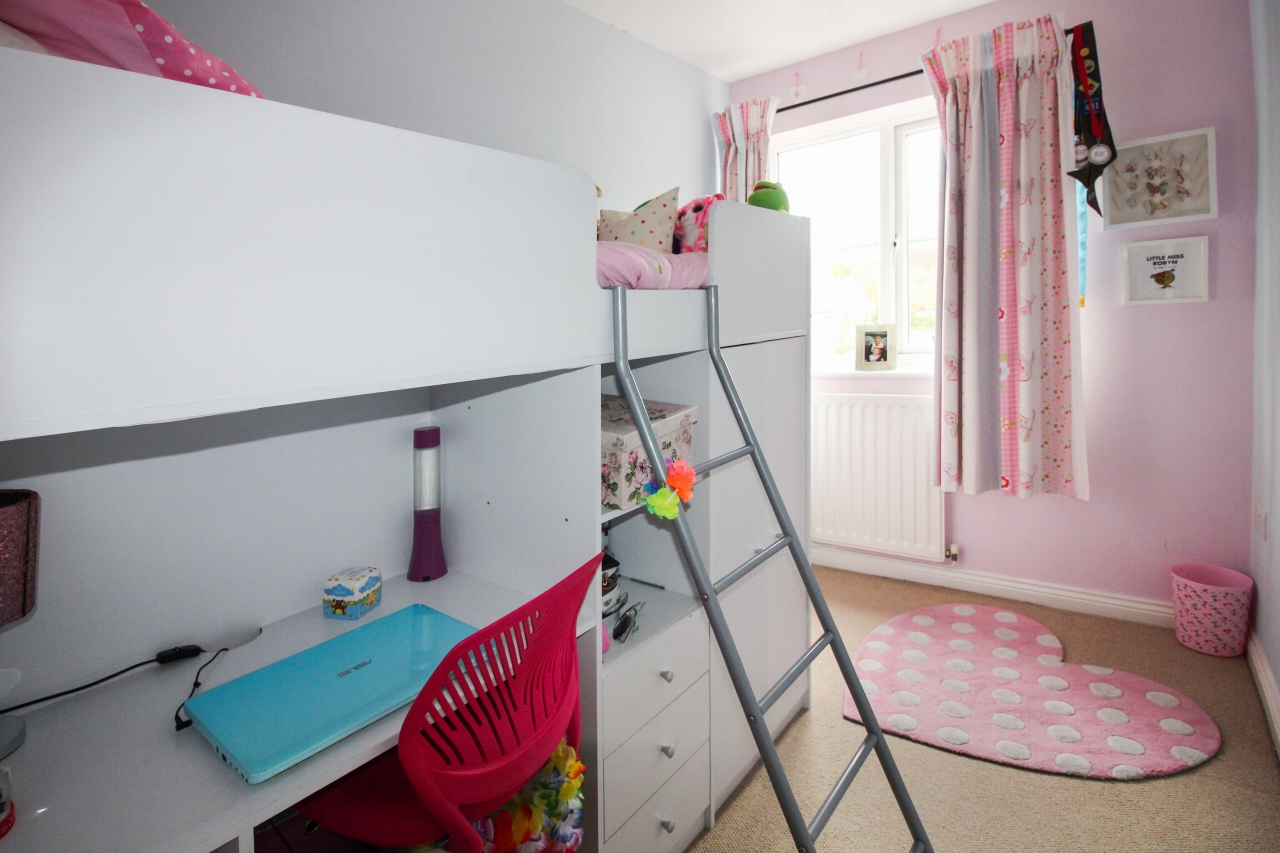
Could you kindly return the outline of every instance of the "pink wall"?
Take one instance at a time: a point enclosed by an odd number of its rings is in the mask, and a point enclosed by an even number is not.
[[[1147,598],[1169,599],[1168,567],[1177,562],[1202,561],[1249,569],[1256,124],[1247,0],[1168,0],[1162,3],[1107,0],[1061,0],[1067,25],[1091,19],[1095,23],[1109,117],[1117,142],[1210,126],[1216,127],[1219,219],[1104,233],[1096,216],[1090,222],[1088,305],[1082,312],[1083,367],[1092,499],[1088,504],[1052,495],[1021,501],[998,494],[948,496],[948,539],[962,545],[961,568]],[[928,24],[735,83],[732,101],[777,94],[786,103],[797,71],[809,97],[849,87],[861,55],[873,81],[919,67],[919,56],[933,45],[938,27],[946,40],[1044,13],[1043,2],[1001,0]],[[1202,304],[1123,307],[1120,247],[1126,242],[1206,234],[1210,241],[1210,302]],[[929,94],[927,83],[918,77],[781,114],[774,130],[786,130]],[[875,392],[866,380],[815,379],[815,391]]]

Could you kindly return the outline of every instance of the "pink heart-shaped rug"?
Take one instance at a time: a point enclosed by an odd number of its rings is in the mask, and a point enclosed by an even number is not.
[[[946,604],[903,613],[874,629],[852,658],[873,709],[885,731],[953,752],[1024,768],[1103,779],[1131,780],[1174,774],[1203,763],[1219,751],[1221,740],[1216,724],[1195,702],[1177,691],[1150,680],[1104,667],[1064,663],[1061,641],[1046,627],[1023,615],[986,606]],[[849,691],[845,691],[844,716],[861,722]]]

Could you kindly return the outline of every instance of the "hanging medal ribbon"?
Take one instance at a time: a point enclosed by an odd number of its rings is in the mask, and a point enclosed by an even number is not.
[[[1105,168],[1115,157],[1115,145],[1105,110],[1095,37],[1092,21],[1072,27],[1072,66],[1075,82],[1074,117],[1075,141],[1075,170],[1069,173],[1085,186],[1088,205],[1101,214],[1095,187]]]

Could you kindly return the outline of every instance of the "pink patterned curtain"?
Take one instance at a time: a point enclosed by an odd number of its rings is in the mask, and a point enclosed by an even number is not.
[[[1047,15],[941,45],[924,56],[925,69],[935,92],[945,145],[944,238],[940,247],[937,356],[936,425],[938,476],[943,490],[971,494],[997,489],[1026,499],[1035,493],[1061,493],[1083,500],[1089,499],[1080,383],[1078,266],[1073,195],[1064,173],[1073,167],[1072,88],[1069,47],[1060,23]]]
[[[752,100],[731,106],[714,118],[722,151],[722,191],[728,200],[745,202],[757,181],[767,179],[768,167],[768,148],[772,125],[780,100],[776,98]]]

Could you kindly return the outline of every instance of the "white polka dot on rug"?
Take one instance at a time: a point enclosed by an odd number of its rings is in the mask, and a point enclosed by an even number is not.
[[[1110,668],[1096,665],[1083,665],[1082,668],[1091,674],[1102,675],[1110,675],[1114,674],[1114,670]]]
[[[891,647],[888,644],[881,641],[870,641],[865,644],[867,649],[879,653],[889,652]]]
[[[928,661],[928,655],[921,651],[914,649],[908,649],[901,654],[902,658],[912,663],[922,664]]]
[[[929,643],[933,640],[928,634],[921,632],[913,632],[908,633],[908,639],[913,642],[919,644],[925,644]]]
[[[971,714],[970,709],[962,703],[950,700],[939,703],[939,710],[944,714],[950,717],[960,719],[968,718]]]
[[[1131,765],[1123,764],[1119,764],[1112,768],[1110,774],[1114,779],[1127,781],[1136,780],[1145,778],[1145,773],[1139,768]]]
[[[1104,708],[1097,711],[1097,716],[1102,720],[1107,723],[1115,725],[1124,725],[1130,723],[1130,718],[1124,711],[1113,708]]]
[[[992,654],[997,657],[1006,660],[1011,660],[1019,658],[1019,653],[1014,649],[1006,647],[998,647],[992,650]]]
[[[879,661],[872,659],[864,659],[859,661],[857,665],[860,670],[871,672],[878,672],[883,670],[884,666]]]
[[[1031,752],[1029,748],[1023,744],[1014,741],[1006,740],[1000,740],[995,745],[997,751],[1005,757],[1013,760],[1026,761],[1031,758]]]
[[[1157,705],[1168,708],[1180,706],[1181,703],[1179,699],[1168,693],[1160,691],[1151,691],[1145,694],[1147,699]]]
[[[968,734],[958,728],[952,727],[942,727],[937,733],[939,738],[945,742],[955,745],[963,745],[970,742],[970,738]]]
[[[1044,666],[1054,668],[1059,668],[1065,666],[1061,657],[1055,655],[1045,654],[1041,654],[1037,656],[1037,661]]]
[[[871,630],[871,633],[879,635],[890,635],[894,633],[894,629],[890,626],[886,624],[882,624]]]
[[[1015,614],[1003,611],[1000,611],[995,613],[993,617],[998,621],[1010,624],[1017,622],[1018,618]]]
[[[1183,721],[1171,718],[1160,719],[1159,725],[1168,733],[1180,736],[1191,736],[1195,734],[1195,728],[1187,723]]]
[[[1062,648],[1061,643],[1056,636],[1049,634],[1045,634],[1037,636],[1037,642],[1041,645],[1052,648]]]
[[[898,730],[908,732],[913,731],[918,727],[918,723],[916,719],[906,714],[893,714],[887,718],[886,723],[891,727]]]
[[[946,661],[946,667],[958,673],[968,673],[974,671],[975,667],[972,663],[966,660],[958,658],[954,658]]]
[[[976,630],[973,625],[965,622],[957,622],[952,625],[953,630],[959,633],[972,633]]]
[[[867,679],[863,678],[859,680],[865,693],[870,694],[868,695],[877,693],[879,689],[876,683]]]
[[[1079,743],[1083,738],[1080,732],[1070,726],[1060,725],[1052,725],[1047,728],[1047,732],[1049,736],[1062,743]]]
[[[1107,737],[1106,742],[1111,749],[1117,752],[1127,755],[1136,756],[1145,754],[1145,748],[1138,742],[1132,739],[1114,735]]]
[[[965,681],[957,679],[947,679],[942,681],[942,686],[949,691],[956,693],[969,693],[972,687]]]
[[[1006,713],[998,713],[992,716],[992,723],[1001,728],[1009,730],[1020,730],[1024,728],[1024,724],[1022,720],[1014,715]]]
[[[1089,688],[1092,693],[1103,698],[1119,698],[1123,695],[1123,691],[1113,685],[1103,682],[1094,682],[1089,685]]]
[[[973,607],[966,605],[958,605],[953,608],[953,612],[958,615],[965,616],[975,615],[976,611]]]
[[[1056,676],[1045,675],[1038,678],[1038,683],[1047,689],[1057,691],[1063,691],[1068,689],[1070,685],[1066,680]]]
[[[1063,753],[1056,756],[1054,760],[1054,764],[1065,773],[1072,775],[1087,776],[1092,770],[1092,765],[1086,758],[1072,753]]]
[[[908,691],[897,691],[891,694],[891,698],[897,705],[905,707],[913,707],[921,705],[921,697],[915,693]]]
[[[1189,766],[1195,766],[1200,764],[1207,760],[1209,756],[1205,753],[1197,749],[1183,746],[1175,746],[1170,749],[1170,753],[1181,762]]]
[[[952,639],[948,644],[953,650],[963,652],[971,652],[975,649],[975,645],[969,641],[961,639]]]
[[[933,617],[923,614],[919,614],[912,617],[912,620],[916,625],[927,626],[935,624],[935,620]]]
[[[1020,694],[1012,690],[1004,688],[999,688],[992,691],[992,696],[998,701],[1005,704],[1021,704],[1022,698]]]
[[[1016,670],[1006,667],[997,667],[992,670],[992,674],[999,678],[1007,681],[1011,681],[1020,679],[1020,673]]]
[[[1068,703],[1058,700],[1049,700],[1044,703],[1044,708],[1049,712],[1059,716],[1070,716],[1075,714],[1075,707]]]
[[[993,635],[1002,640],[1013,640],[1018,639],[1020,635],[1018,632],[1008,628],[998,628],[993,631]]]
[[[914,684],[922,683],[925,679],[924,675],[918,671],[913,669],[904,669],[897,672],[898,678],[906,682]]]

